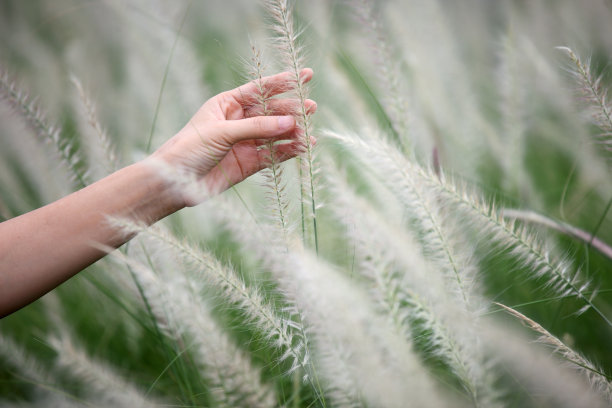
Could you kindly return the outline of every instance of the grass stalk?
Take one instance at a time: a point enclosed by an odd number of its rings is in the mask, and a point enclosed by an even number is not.
[[[592,363],[568,346],[538,323],[512,308],[500,303],[495,303],[501,308],[521,321],[527,327],[541,335],[537,341],[552,347],[554,353],[575,365],[578,370],[584,374],[591,385],[598,391],[605,395],[608,400],[612,403],[612,377],[606,374]]]
[[[98,138],[98,142],[105,154],[106,166],[106,170],[109,174],[119,169],[120,165],[113,143],[109,136],[102,126],[97,116],[96,110],[93,101],[88,96],[79,78],[74,75],[70,78],[77,91],[79,98],[84,109],[87,122],[94,131]]]
[[[62,161],[71,173],[71,181],[76,184],[76,188],[82,188],[89,184],[89,178],[81,158],[74,143],[63,135],[61,129],[49,124],[44,114],[34,101],[29,99],[28,95],[17,87],[15,83],[9,79],[8,75],[0,66],[0,98],[7,100],[14,109],[19,112],[28,125],[32,128],[38,137],[44,142],[53,144]]]
[[[190,0],[185,10],[184,15],[182,19],[177,32],[176,31],[175,39],[171,48],[170,51],[167,62],[165,66],[160,88],[152,121],[151,128],[145,152],[150,153],[151,146],[153,138],[158,115],[165,86],[169,72],[175,49],[181,36],[182,31],[188,16],[189,16],[189,11],[194,0]]]
[[[189,262],[197,266],[193,273],[199,279],[205,279],[220,289],[225,296],[226,300],[237,307],[250,321],[271,339],[275,339],[273,343],[275,347],[281,349],[285,358],[292,357],[294,367],[298,366],[301,360],[300,341],[290,327],[280,319],[270,305],[266,303],[259,292],[250,288],[231,270],[223,265],[213,256],[185,242],[181,242],[170,234],[158,228],[149,228],[124,220],[112,220],[126,231],[133,233],[143,233],[161,243],[176,251]]]
[[[288,243],[289,227],[286,211],[287,205],[287,199],[284,193],[284,182],[282,179],[282,171],[281,164],[277,159],[274,142],[270,140],[266,145],[269,152],[269,162],[268,169],[264,169],[264,174],[268,180],[267,185],[272,192],[273,200],[273,211],[276,215],[275,219],[278,224],[283,235],[283,242]],[[252,59],[252,71],[251,75],[257,86],[258,91],[257,100],[264,116],[270,115],[268,104],[269,97],[264,88],[264,70],[261,51],[251,42]]]
[[[603,255],[612,260],[612,247],[598,238],[593,234],[563,222],[558,221],[544,215],[531,211],[504,208],[501,211],[502,216],[513,219],[519,219],[528,222],[545,226],[549,228],[553,229],[566,235],[579,240],[594,248]]]
[[[573,294],[581,300],[604,320],[612,328],[612,322],[593,302],[585,293],[588,289],[588,284],[578,284],[579,272],[566,263],[562,263],[551,259],[549,253],[540,247],[534,237],[525,230],[521,230],[513,223],[506,222],[494,206],[486,203],[484,199],[474,196],[458,186],[446,180],[442,175],[432,174],[416,164],[409,161],[401,154],[379,138],[370,138],[367,143],[359,139],[328,133],[333,137],[354,148],[374,171],[380,171],[381,163],[392,174],[399,176],[391,179],[385,174],[381,175],[383,180],[388,184],[392,191],[397,191],[398,187],[395,183],[407,184],[417,180],[423,187],[439,193],[445,201],[467,211],[473,220],[489,230],[492,240],[503,247],[511,248],[515,256],[523,260],[530,269],[535,272],[534,277],[549,276],[550,284],[560,293],[568,292]],[[371,155],[363,155],[367,151]],[[573,277],[568,276],[573,271]]]
[[[315,253],[319,253],[319,242],[317,224],[315,188],[315,175],[313,146],[311,139],[311,121],[306,106],[306,101],[308,93],[305,85],[299,76],[302,69],[301,57],[297,42],[299,35],[295,30],[292,18],[292,13],[287,0],[267,0],[266,5],[275,23],[274,29],[279,39],[278,49],[288,63],[289,69],[295,82],[295,92],[300,102],[299,113],[299,123],[303,132],[303,143],[305,150],[305,157],[300,161],[300,165],[305,163],[306,171],[306,192],[309,197],[313,231]],[[305,183],[304,178],[300,171],[301,184]],[[302,221],[304,224],[305,214],[302,209]],[[304,188],[302,184],[302,193]],[[304,193],[302,197],[304,202]]]

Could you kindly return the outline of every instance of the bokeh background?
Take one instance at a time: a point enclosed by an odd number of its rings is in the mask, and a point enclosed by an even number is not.
[[[541,239],[553,259],[562,259],[582,282],[590,282],[584,293],[602,313],[593,312],[577,294],[559,291],[509,244],[498,242],[443,197],[435,200],[473,273],[471,288],[486,302],[475,315],[490,316],[528,336],[494,301],[521,311],[594,364],[610,388],[612,328],[601,317],[612,319],[612,258],[593,246],[593,235],[604,245],[612,243],[610,131],[595,120],[602,108],[585,97],[589,91],[573,74],[576,67],[561,46],[571,48],[599,81],[601,96],[612,82],[609,65],[612,48],[612,3],[602,0],[569,1],[333,1],[296,1],[291,15],[299,31],[304,65],[315,69],[310,96],[319,106],[311,121],[317,139],[319,259],[360,290],[371,291],[377,282],[356,277],[381,250],[355,242],[351,221],[342,218],[342,199],[333,180],[342,180],[388,223],[413,233],[425,259],[435,265],[437,257],[404,200],[387,183],[398,175],[363,158],[330,132],[361,140],[381,139],[409,161],[435,174],[445,173],[452,185],[464,186],[487,205],[495,202],[495,211],[512,215]],[[118,168],[142,159],[180,129],[207,98],[249,80],[252,43],[261,50],[268,74],[287,69],[274,46],[273,18],[260,1],[4,0],[0,1],[0,61],[4,77],[0,116],[0,220],[7,220],[62,197],[80,186],[74,175],[86,172],[90,183]],[[0,321],[0,403],[7,406],[54,405],[162,404],[172,406],[252,405],[252,399],[235,397],[241,390],[214,392],[219,386],[205,374],[214,351],[203,352],[200,363],[189,336],[152,312],[140,277],[120,260],[110,258],[91,267],[44,298]],[[162,223],[173,236],[195,242],[252,287],[257,287],[283,318],[292,319],[286,296],[260,254],[255,254],[234,236],[219,213],[243,210],[264,224],[271,222],[265,176],[257,175],[223,194],[219,202],[181,211]],[[273,406],[343,406],[333,372],[323,366],[319,388],[296,374],[258,327],[254,328],[225,297],[206,285],[198,290],[216,326],[261,372],[261,378],[276,396],[265,399]],[[521,377],[489,354],[479,368],[494,371],[495,398],[481,400],[439,356],[430,330],[414,317],[406,319],[410,346],[436,384],[460,406],[556,406],[554,386],[530,391]],[[186,265],[144,238],[131,245],[134,256],[169,280],[199,266]],[[7,93],[11,85],[35,102],[46,122],[60,129],[57,140],[45,140]],[[299,241],[299,177],[292,161],[284,172],[293,231]],[[393,406],[396,400],[380,400],[357,387],[346,405]],[[113,386],[127,396],[119,377],[138,390],[130,401],[111,395]],[[105,383],[94,374],[108,371],[118,383]],[[79,350],[82,363],[66,363],[70,351]],[[595,395],[610,403],[608,389],[596,389]],[[329,314],[351,313],[330,302]],[[571,365],[566,354],[552,361]],[[585,380],[578,375],[564,381],[575,384]],[[218,381],[228,383],[241,376],[231,375]],[[389,316],[373,306],[383,322]],[[304,242],[312,250],[312,238]]]

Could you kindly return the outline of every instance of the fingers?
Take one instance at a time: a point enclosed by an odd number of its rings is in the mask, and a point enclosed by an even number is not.
[[[266,110],[269,115],[279,116],[284,115],[300,116],[301,105],[298,100],[292,99],[272,99],[270,104],[266,107]],[[300,127],[296,125],[293,130],[275,137],[277,140],[281,138],[288,139],[295,139],[304,134]],[[317,109],[317,105],[315,101],[308,99],[305,102],[306,113],[310,115],[315,113]],[[251,107],[246,113],[246,117],[254,117],[263,115],[262,109],[259,105],[258,107]],[[256,145],[263,145],[269,141],[265,139],[257,139],[255,141]]]
[[[278,163],[283,162],[297,156],[304,151],[305,148],[303,140],[293,140],[286,143],[275,144],[273,147],[274,157],[274,161]],[[270,165],[271,161],[271,154],[269,149],[262,149],[258,151],[260,163],[260,168],[258,171]],[[313,147],[316,143],[316,139],[311,136],[310,141]]]
[[[297,115],[301,114],[301,105],[299,99],[269,99],[266,104],[266,114],[278,116],[281,115]],[[262,104],[256,104],[258,105],[251,106],[245,109],[245,115],[248,117],[260,116],[264,115],[264,110]],[[305,102],[306,114],[313,114],[317,111],[317,106],[316,102],[308,98]]]
[[[272,162],[270,148],[258,148],[252,143],[247,142],[234,145],[232,156],[227,156],[206,175],[206,181],[208,188],[211,193],[216,194],[243,180],[255,173],[265,168],[270,166]],[[304,151],[304,141],[295,139],[285,143],[275,144],[272,148],[275,163],[279,163],[290,159],[297,156]],[[316,145],[316,139],[313,137],[310,138],[311,145]]]
[[[259,116],[238,120],[225,121],[218,124],[217,128],[219,132],[220,141],[225,141],[230,146],[245,140],[252,139],[273,138],[293,132],[296,126],[296,122],[294,116]]]
[[[246,105],[251,104],[254,99],[262,95],[267,98],[276,95],[284,93],[289,91],[295,87],[295,75],[289,72],[285,72],[262,78],[260,81],[253,81],[227,92],[232,96],[236,101],[242,105]],[[313,73],[312,69],[308,68],[303,68],[300,73],[300,79],[302,83],[307,83],[312,79]]]

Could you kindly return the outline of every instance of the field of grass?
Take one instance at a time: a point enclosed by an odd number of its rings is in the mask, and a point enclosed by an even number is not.
[[[296,114],[301,126],[318,140],[296,159],[276,164],[200,205],[175,214],[149,228],[126,220],[110,220],[138,237],[34,303],[0,320],[0,407],[104,407],[603,407],[612,405],[612,108],[606,93],[612,86],[612,3],[606,0],[511,1],[239,0],[124,1],[116,0],[5,0],[0,3],[0,222],[44,205],[147,156],[179,130],[208,98],[263,75],[312,67],[315,74],[308,88],[296,87],[289,95],[302,101],[307,95],[319,104],[315,116]]]

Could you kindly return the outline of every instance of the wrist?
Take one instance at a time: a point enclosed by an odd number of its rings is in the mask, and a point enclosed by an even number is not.
[[[141,221],[151,224],[173,213],[178,211],[186,206],[184,198],[175,182],[169,178],[164,176],[163,170],[150,159],[146,159],[125,168],[130,171],[137,182],[143,190],[142,199],[133,210],[133,215]]]

